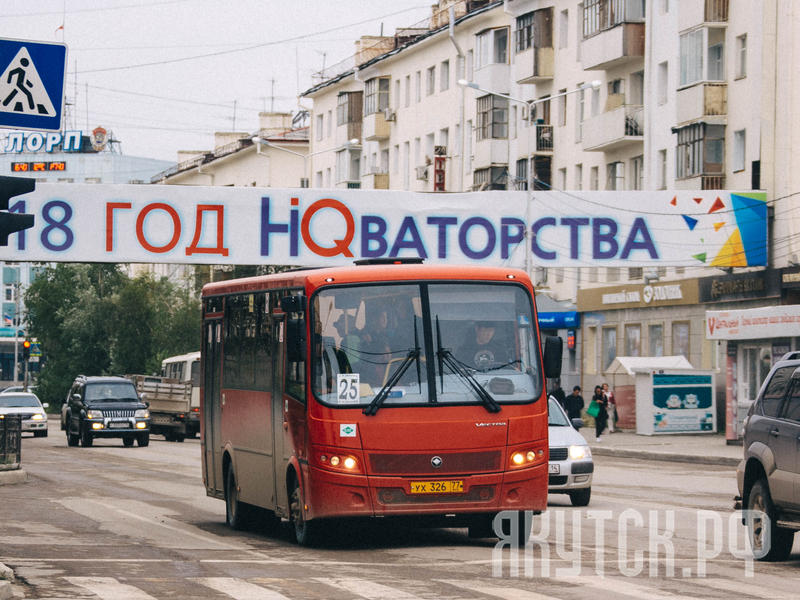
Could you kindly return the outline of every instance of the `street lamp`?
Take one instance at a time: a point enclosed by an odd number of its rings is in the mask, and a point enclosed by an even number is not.
[[[585,83],[574,89],[552,96],[536,100],[524,100],[482,88],[477,84],[461,78],[457,83],[462,88],[471,88],[484,93],[494,95],[524,105],[528,107],[529,132],[527,138],[527,156],[528,160],[527,181],[526,224],[525,238],[529,238],[530,210],[533,197],[533,165],[530,144],[531,133],[533,129],[534,105],[589,89],[598,90],[603,83],[599,80],[595,80],[589,83]],[[530,276],[530,258],[531,250],[528,246],[525,255],[525,270]]]
[[[307,159],[312,156],[326,152],[335,151],[351,147],[356,146],[360,143],[359,139],[355,138],[348,140],[339,146],[322,150],[308,154],[304,154],[287,149],[270,142],[262,138],[254,137],[251,140],[257,144],[257,154],[263,154],[260,150],[261,145],[263,145],[301,157],[304,163],[303,174],[303,180],[308,183],[307,172]]]

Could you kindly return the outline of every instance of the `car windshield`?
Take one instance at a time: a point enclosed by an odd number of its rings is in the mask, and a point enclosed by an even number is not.
[[[370,285],[326,288],[314,296],[313,307],[314,389],[321,402],[337,406],[370,405],[378,396],[382,406],[430,403],[445,404],[481,403],[494,413],[502,403],[531,401],[541,394],[541,371],[531,298],[523,287],[514,283],[430,283],[425,284]]]
[[[37,397],[31,394],[25,394],[8,393],[0,395],[0,407],[6,408],[17,407],[34,407],[39,408],[41,405]]]
[[[550,397],[548,403],[548,426],[572,426],[564,412],[556,400],[552,397]]]
[[[85,400],[89,401],[106,400],[137,399],[136,390],[132,383],[119,382],[104,382],[100,383],[90,383],[86,385]]]

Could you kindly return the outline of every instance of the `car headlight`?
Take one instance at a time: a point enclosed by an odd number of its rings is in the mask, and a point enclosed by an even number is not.
[[[569,449],[570,456],[573,460],[587,458],[591,458],[591,451],[589,446],[577,445],[572,445]]]
[[[87,413],[87,417],[90,419],[102,419],[103,415],[102,411],[98,410],[89,410]]]
[[[32,419],[33,420],[41,420],[45,418],[43,414],[35,414],[31,417]]]
[[[138,409],[140,410],[136,410],[134,417],[137,418],[149,418],[150,414],[148,409]]]

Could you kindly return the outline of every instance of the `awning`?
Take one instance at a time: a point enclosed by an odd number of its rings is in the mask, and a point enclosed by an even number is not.
[[[567,311],[565,312],[538,312],[538,319],[539,327],[543,329],[553,329],[578,327],[580,324],[580,316],[578,312],[574,311]]]

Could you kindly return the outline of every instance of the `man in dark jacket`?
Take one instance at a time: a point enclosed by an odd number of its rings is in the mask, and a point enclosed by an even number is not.
[[[581,418],[581,412],[585,405],[584,398],[580,395],[581,387],[576,385],[573,389],[573,393],[565,399],[564,407],[570,420],[574,418]]]
[[[550,392],[550,396],[554,397],[558,402],[562,408],[565,408],[565,398],[566,396],[564,391],[559,384],[557,387]]]

